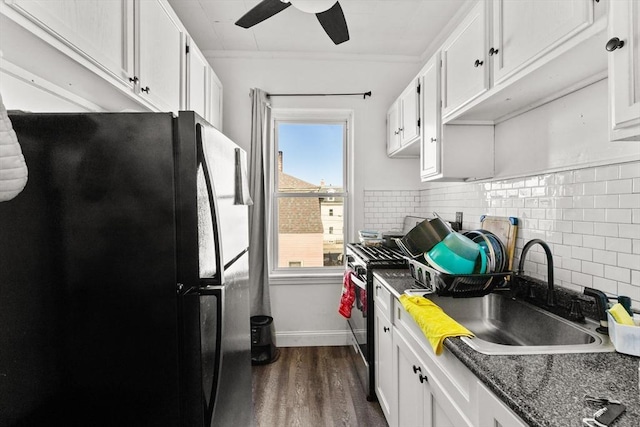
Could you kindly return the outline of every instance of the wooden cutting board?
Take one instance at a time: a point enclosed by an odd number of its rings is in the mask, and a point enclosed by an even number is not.
[[[501,217],[484,215],[480,217],[481,224],[481,228],[495,234],[502,242],[507,250],[507,270],[512,272],[513,266],[513,262],[515,251],[516,240],[518,225],[518,218],[514,217]]]

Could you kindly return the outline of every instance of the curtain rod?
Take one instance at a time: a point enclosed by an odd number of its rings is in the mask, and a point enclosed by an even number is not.
[[[268,94],[265,96],[270,97],[285,96],[289,97],[298,96],[345,96],[362,95],[365,100],[367,96],[371,97],[372,93],[371,91],[367,91],[369,92],[355,93],[341,93],[319,94]]]

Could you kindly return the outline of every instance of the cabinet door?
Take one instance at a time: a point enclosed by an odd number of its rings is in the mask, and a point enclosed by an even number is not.
[[[505,427],[524,427],[527,425],[489,390],[479,382],[477,383],[478,391],[479,425],[482,426]]]
[[[424,390],[425,382],[423,368],[418,358],[409,346],[404,338],[396,329],[393,336],[394,361],[393,372],[395,380],[396,409],[394,420],[397,420],[397,426],[401,427],[408,426],[423,426],[430,417],[431,411],[431,398],[424,398]]]
[[[133,0],[121,0],[115,1],[93,0],[76,1],[72,0],[13,0],[9,5],[81,53],[88,59],[102,68],[110,74],[130,86],[134,85],[128,78],[133,78],[134,68]]]
[[[564,42],[593,23],[593,0],[547,0],[543,1],[529,0],[514,1],[506,0],[493,0],[493,36],[492,49],[498,49],[497,53],[492,55],[493,77],[494,86],[533,61]]]
[[[139,70],[138,74],[141,96],[145,97],[160,110],[177,112],[180,108],[181,90],[181,74],[184,48],[182,31],[178,24],[173,19],[158,0],[147,0],[139,2],[139,48],[138,52],[139,60]]]
[[[390,155],[394,152],[400,148],[399,123],[399,104],[396,100],[391,106],[387,113],[387,154]]]
[[[194,111],[202,117],[209,120],[208,116],[209,112],[208,104],[209,100],[209,65],[207,61],[195,44],[192,41],[189,46],[187,72],[188,77],[187,82],[187,109]]]
[[[443,112],[445,116],[466,104],[488,90],[489,84],[488,64],[486,59],[487,51],[486,47],[487,43],[485,8],[485,2],[478,3],[442,47],[443,87]]]
[[[421,74],[422,119],[423,135],[421,143],[421,177],[431,176],[440,172],[440,164],[441,126],[440,105],[441,101],[440,96],[440,77],[439,79],[440,61],[439,54],[436,54],[427,64]]]
[[[618,0],[610,2],[609,39],[616,37],[625,43],[624,45],[609,52],[609,87],[612,140],[623,139],[639,140],[640,134],[640,3],[636,0]]]
[[[419,117],[419,108],[418,85],[413,81],[403,92],[400,96],[399,100],[400,108],[400,145],[405,146],[420,136]]]
[[[384,314],[382,309],[376,306],[374,310],[375,338],[374,336],[375,350],[375,368],[376,392],[380,405],[387,420],[390,422],[392,407],[395,405],[393,401],[392,362],[393,348],[391,323]]]
[[[221,82],[213,70],[214,69],[210,69],[209,77],[210,81],[210,98],[209,103],[210,107],[209,112],[208,119],[212,125],[222,132],[223,128],[223,87]]]

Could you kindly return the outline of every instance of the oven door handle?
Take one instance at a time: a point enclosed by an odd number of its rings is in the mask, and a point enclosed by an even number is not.
[[[359,276],[352,272],[351,277],[351,281],[357,286],[362,289],[365,289],[366,291],[366,280],[361,279]]]

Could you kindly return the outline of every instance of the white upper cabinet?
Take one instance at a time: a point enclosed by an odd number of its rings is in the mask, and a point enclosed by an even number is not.
[[[616,0],[610,2],[609,38],[605,48],[608,52],[609,72],[610,122],[610,132],[611,140],[640,140],[640,2],[636,0]]]
[[[7,61],[91,102],[107,111],[131,110],[176,112],[187,107],[186,44],[186,32],[167,0],[3,0],[0,4],[3,22],[1,48]],[[200,87],[210,85],[211,73],[201,64],[191,67],[192,78]],[[199,112],[206,112],[210,107],[211,98],[196,99],[192,100]],[[11,43],[7,39],[20,41]]]
[[[399,119],[400,121],[399,108],[399,102],[397,99],[390,107],[387,112],[386,118],[387,138],[387,154],[391,157],[400,147],[400,126]]]
[[[593,23],[593,13],[592,0],[559,0],[527,1],[493,0],[493,34],[492,43],[487,54],[492,57],[493,75],[493,84],[496,85],[551,49],[583,30]]]
[[[420,86],[418,81],[411,84],[404,90],[399,99],[401,123],[400,132],[400,145],[404,147],[417,139],[420,135],[419,97]]]
[[[472,122],[497,123],[532,109],[605,78],[607,71],[607,58],[600,47],[605,36],[607,3],[603,1],[587,0],[489,0],[478,2],[442,46],[443,74],[443,122]]]
[[[137,74],[139,94],[163,111],[179,111],[181,103],[181,81],[182,61],[184,50],[183,32],[178,22],[169,13],[161,2],[147,0],[138,2],[140,14],[139,29],[139,47],[138,51],[139,63],[139,70]]]
[[[421,86],[422,110],[422,121],[423,137],[421,143],[420,168],[421,178],[426,178],[438,174],[440,170],[441,117],[440,86],[440,57],[437,53],[429,61],[420,73],[419,77]]]
[[[440,56],[437,52],[427,63],[420,72],[418,76],[422,89],[420,94],[421,100],[422,137],[420,141],[420,177],[422,181],[456,181],[468,179],[478,179],[489,178],[494,175],[494,127],[490,125],[443,125],[441,118],[441,105]]]
[[[194,43],[190,42],[187,57],[187,76],[188,74],[187,84],[188,88],[187,93],[187,109],[192,110],[205,119],[209,119],[208,114],[209,113],[208,96],[210,82],[209,77],[210,68],[207,61],[204,56]]]
[[[101,0],[70,1],[66,0],[14,0],[8,4],[23,15],[35,22],[44,30],[71,45],[76,51],[126,85],[133,86],[134,68],[134,0],[107,1]]]
[[[446,115],[458,109],[488,90],[489,86],[489,75],[486,57],[487,47],[487,39],[485,3],[480,1],[446,41],[442,47],[443,89],[442,93],[443,109],[443,114]]]
[[[390,107],[387,113],[387,153],[390,157],[407,158],[418,157],[420,148],[418,141],[420,137],[420,117],[419,94],[420,88],[418,79],[414,79],[410,83],[403,91]]]
[[[219,130],[223,132],[223,87],[221,82],[213,69],[209,68],[209,80],[210,84],[209,89],[209,94],[210,94],[208,103],[209,107],[209,112],[207,117],[211,124]]]

